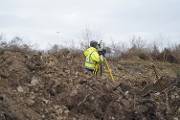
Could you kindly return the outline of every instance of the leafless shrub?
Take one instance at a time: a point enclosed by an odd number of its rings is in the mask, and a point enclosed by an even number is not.
[[[60,48],[59,49],[59,45],[55,44],[55,46],[54,44],[50,50],[48,50],[48,53],[54,53],[58,52]]]
[[[163,57],[161,58],[160,59],[164,58],[163,59],[163,61],[167,61],[173,63],[177,63],[178,62],[175,55],[173,53],[170,49],[166,48],[161,52],[160,57]]]
[[[0,37],[0,43],[3,39],[3,34],[1,32]]]
[[[171,48],[173,49],[170,50],[172,54],[175,59],[175,60],[171,62],[176,63],[180,63],[180,44],[178,45],[174,45],[176,46]]]
[[[5,40],[4,42],[4,37],[3,33],[1,33],[0,38],[0,47],[1,49],[7,47],[8,45],[8,44]]]
[[[128,49],[129,49],[125,43],[119,43],[121,42],[115,43],[112,39],[111,43],[111,47],[110,45],[111,51],[111,55],[112,53],[113,58],[118,58],[119,60],[119,56],[121,58],[126,52],[127,54]]]
[[[172,51],[178,60],[178,63],[180,63],[180,43],[179,45],[175,45],[174,49]]]
[[[145,41],[140,37],[133,36],[132,40],[130,42],[130,46],[131,46],[127,51],[122,53],[121,56],[121,57],[126,59],[131,58],[136,58],[136,57],[141,59],[144,60],[150,60],[151,58],[150,54],[150,50],[144,46],[146,46],[146,45]]]
[[[160,51],[156,43],[154,42],[152,47],[151,50],[151,57],[153,60],[157,60],[158,57],[160,53]]]
[[[4,48],[8,47],[8,43],[5,41],[1,41],[0,44],[0,48]]]
[[[7,42],[6,39],[1,39],[0,42],[0,48],[2,51],[6,50],[10,50],[20,52],[28,52],[33,51],[32,48],[32,46],[25,43],[24,42],[22,38],[17,36],[15,36],[11,41]]]
[[[133,37],[131,41],[131,48],[136,49],[140,49],[144,48],[146,44],[144,40],[139,36],[138,37],[134,36]]]

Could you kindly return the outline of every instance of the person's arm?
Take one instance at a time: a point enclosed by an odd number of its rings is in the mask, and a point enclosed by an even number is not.
[[[93,53],[92,53],[91,57],[93,61],[98,62],[96,63],[101,63],[103,61],[102,57],[97,53],[99,52],[95,52]]]
[[[86,58],[88,55],[89,54],[87,50],[86,49],[83,53]]]

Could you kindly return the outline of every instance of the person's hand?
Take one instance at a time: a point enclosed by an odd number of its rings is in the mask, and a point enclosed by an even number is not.
[[[99,55],[105,56],[106,52],[106,51],[107,50],[103,49],[99,51],[98,50]]]

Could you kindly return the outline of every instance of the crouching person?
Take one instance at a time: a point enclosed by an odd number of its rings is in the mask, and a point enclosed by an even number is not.
[[[103,57],[98,53],[98,42],[94,41],[91,41],[90,43],[90,47],[84,51],[84,56],[86,57],[85,64],[85,72],[86,74],[90,74],[93,75],[91,74],[97,75],[97,74],[99,70],[100,65],[103,61]]]

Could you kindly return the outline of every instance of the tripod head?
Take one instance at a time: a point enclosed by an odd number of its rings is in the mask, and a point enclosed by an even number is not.
[[[104,44],[101,39],[100,42],[98,44],[98,53],[103,56],[105,57],[106,51],[106,49],[104,48]]]

